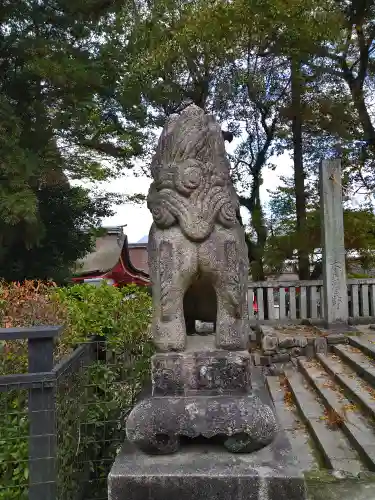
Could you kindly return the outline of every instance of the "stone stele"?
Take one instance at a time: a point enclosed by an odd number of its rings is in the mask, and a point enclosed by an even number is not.
[[[154,219],[149,238],[149,266],[153,287],[153,314],[152,333],[158,353],[152,358],[151,367],[152,381],[152,395],[135,406],[127,420],[127,438],[144,452],[154,454],[168,454],[179,450],[181,436],[190,438],[222,436],[224,447],[233,452],[253,452],[271,443],[278,429],[273,410],[251,391],[251,358],[247,349],[249,334],[247,303],[248,260],[243,230],[237,218],[238,200],[230,178],[230,166],[226,155],[221,128],[214,118],[192,104],[180,114],[169,119],[163,129],[151,167],[153,179],[148,198],[148,205]],[[214,337],[187,336],[185,321],[186,308],[198,319],[216,322],[216,332]]]

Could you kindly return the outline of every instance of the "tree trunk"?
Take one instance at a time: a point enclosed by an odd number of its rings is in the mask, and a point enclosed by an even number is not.
[[[375,129],[370,117],[366,104],[363,89],[359,81],[357,80],[353,80],[348,82],[353,100],[354,104],[359,116],[360,122],[362,126],[364,134],[364,139],[374,152],[375,150]]]
[[[267,230],[264,221],[263,213],[261,205],[259,187],[260,189],[260,184],[258,181],[255,196],[255,202],[252,213],[252,225],[254,229],[256,237],[256,241],[252,246],[253,259],[250,263],[251,274],[253,281],[265,281],[266,279],[264,269],[264,250],[267,238]],[[267,296],[267,289],[263,287],[263,310],[265,319],[269,319],[268,303]]]
[[[305,181],[305,175],[303,165],[302,130],[302,90],[303,86],[300,63],[298,60],[292,58],[291,67],[292,114],[293,155],[294,161],[294,185],[296,205],[296,228],[298,249],[298,267],[299,279],[305,280],[309,279],[309,256],[305,246],[307,225],[306,208]]]
[[[256,242],[254,246],[253,251],[255,259],[251,263],[251,268],[252,276],[254,281],[265,281],[264,265],[263,261],[264,253],[264,248],[266,243],[267,235],[266,229],[264,223],[263,216],[259,194],[258,192],[255,206],[254,207],[252,215],[252,223],[254,230],[256,234]]]
[[[253,281],[265,281],[264,265],[263,261],[265,244],[267,239],[267,231],[264,220],[259,193],[260,189],[260,184],[259,179],[254,179],[250,198],[246,198],[242,196],[239,197],[241,206],[247,207],[251,217],[251,223],[255,233],[255,241],[247,234],[245,234],[245,240],[247,245],[249,261],[251,275]]]

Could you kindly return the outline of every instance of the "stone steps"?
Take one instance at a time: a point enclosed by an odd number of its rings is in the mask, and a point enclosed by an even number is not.
[[[362,378],[375,387],[375,365],[373,361],[363,352],[359,348],[348,346],[337,345],[333,347],[333,351],[342,361],[348,365]]]
[[[344,390],[346,395],[351,402],[359,404],[364,412],[375,421],[375,389],[369,384],[357,376],[357,373],[348,366],[344,364],[338,356],[332,355],[330,356],[318,355],[317,358],[325,369]]]
[[[373,359],[375,359],[375,342],[373,345],[372,343],[369,339],[358,337],[349,337],[349,341],[350,345],[359,349],[365,354]]]
[[[275,404],[276,411],[281,425],[287,429],[292,448],[298,450],[299,455],[303,457],[307,466],[341,470],[355,475],[364,470],[375,471],[375,345],[368,339],[350,337],[348,345],[339,344],[330,346],[332,351],[326,354],[317,353],[313,361],[301,356],[296,362],[294,370],[288,370],[282,382],[276,377],[267,377],[267,383]],[[305,448],[301,447],[301,438],[289,434],[292,429],[297,429],[297,434],[303,433]]]
[[[323,466],[329,469],[335,469],[357,474],[361,469],[361,462],[357,453],[350,444],[345,436],[340,429],[333,431],[327,427],[325,417],[325,407],[317,398],[313,390],[309,387],[307,382],[302,373],[294,372],[287,375],[287,383],[296,405],[316,447],[320,453]]]
[[[316,362],[309,363],[301,358],[299,361],[299,367],[301,371],[321,400],[322,400],[328,415],[327,423],[337,421],[337,425],[347,438],[351,445],[355,448],[369,470],[375,471],[375,436],[374,429],[370,422],[363,415],[358,406],[354,405],[345,397],[344,392],[341,387],[336,384],[320,363]]]
[[[290,442],[292,450],[292,455],[295,459],[295,462],[305,470],[317,469],[319,465],[309,443],[311,438],[309,433],[299,415],[295,405],[285,405],[285,391],[280,382],[279,377],[272,376],[268,376],[266,380],[270,393],[275,405],[276,414],[279,422]]]

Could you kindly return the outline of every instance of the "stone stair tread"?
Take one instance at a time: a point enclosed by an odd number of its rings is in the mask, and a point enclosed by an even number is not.
[[[349,336],[349,344],[359,349],[363,350],[366,354],[374,359],[375,359],[375,340],[373,344],[369,337],[353,337]]]
[[[304,415],[308,418],[314,419],[318,419],[322,416],[324,412],[324,408],[317,399],[315,395],[311,390],[306,380],[300,373],[296,372],[290,372],[287,376],[288,384],[292,392],[295,397],[297,405]],[[297,396],[304,396],[300,398]]]
[[[291,406],[286,404],[284,396],[285,396],[285,390],[280,384],[280,379],[275,376],[267,376],[266,379],[267,385],[274,403],[277,416],[280,424],[284,430],[294,430],[304,425],[295,409]]]
[[[375,366],[374,362],[370,359],[362,352],[350,345],[334,345],[333,348],[333,352],[339,356],[343,361],[347,363],[362,377],[369,382],[375,385]]]
[[[318,468],[318,464],[311,445],[310,435],[305,425],[298,414],[295,407],[288,407],[284,400],[285,390],[281,385],[279,376],[268,376],[266,379],[267,385],[275,406],[276,414],[280,424],[289,440],[292,450],[292,454],[295,458],[296,463],[305,471],[310,470],[314,468]]]
[[[333,418],[339,417],[341,421],[339,425],[351,443],[356,449],[371,470],[375,470],[375,435],[374,428],[366,418],[362,415],[357,406],[352,404],[340,391],[335,383],[319,362],[309,362],[299,358],[299,367],[323,401],[327,409],[333,410]]]
[[[375,419],[375,389],[372,387],[365,381],[358,377],[357,373],[342,362],[334,355],[329,355],[317,354],[317,358],[323,366],[335,379],[338,383],[346,392],[349,398],[359,403],[367,413]]]
[[[323,457],[325,464],[328,468],[347,471],[355,474],[361,470],[361,463],[357,453],[352,447],[340,429],[332,430],[328,428],[324,419],[324,406],[318,401],[316,396],[300,372],[288,372],[287,377],[288,385],[291,391],[302,418],[309,430],[316,445],[319,449]]]

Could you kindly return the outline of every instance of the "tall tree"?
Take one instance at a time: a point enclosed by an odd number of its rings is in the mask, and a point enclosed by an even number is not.
[[[35,194],[38,201],[38,226],[27,240],[24,233],[30,230],[27,224],[20,222],[14,227],[8,237],[3,239],[3,243],[0,249],[0,277],[8,281],[22,281],[26,279],[52,279],[58,283],[62,283],[71,276],[74,265],[77,259],[84,257],[92,248],[95,240],[95,230],[100,228],[100,221],[102,217],[113,215],[113,198],[90,192],[80,187],[71,187],[67,184],[59,184],[42,186]],[[9,228],[3,221],[0,225],[0,234],[6,235]],[[36,231],[38,236],[37,242],[33,239]]]
[[[317,110],[323,109],[322,93],[329,102],[329,93],[313,85],[318,81],[322,82],[323,71],[310,72],[313,67],[321,65],[321,48],[336,47],[341,35],[345,16],[341,8],[333,1],[315,0],[306,8],[305,0],[293,0],[287,3],[268,0],[260,3],[241,0],[210,2],[200,1],[157,0],[151,3],[134,2],[133,10],[135,21],[132,32],[124,49],[133,53],[133,64],[126,65],[121,81],[124,89],[138,85],[143,99],[151,107],[155,124],[160,124],[165,117],[191,101],[216,114],[234,130],[235,135],[245,137],[233,157],[233,175],[243,206],[249,210],[252,227],[247,239],[254,276],[261,280],[264,275],[262,259],[267,233],[260,198],[260,186],[262,182],[262,168],[269,163],[273,153],[279,152],[289,144],[284,139],[294,137],[295,153],[295,188],[298,231],[301,237],[307,228],[305,181],[306,170],[303,161],[310,169],[313,157],[321,153],[322,141],[326,150],[335,155],[334,139],[342,139],[338,130],[332,131],[332,121],[327,120],[323,141],[319,140],[319,148],[315,148],[313,139],[317,129]],[[300,237],[299,249],[300,275],[306,277],[309,271],[308,253]],[[284,94],[280,94],[281,85],[291,75],[284,62],[292,60],[296,62],[293,81]],[[332,80],[322,84],[328,87],[332,86]],[[338,100],[329,105],[332,111]],[[348,151],[350,140],[345,138]],[[302,103],[301,91],[305,96]]]
[[[232,174],[239,196],[241,206],[247,210],[250,217],[250,230],[246,234],[252,279],[257,280],[265,279],[263,260],[264,249],[267,238],[267,228],[261,198],[260,188],[263,182],[262,175],[263,168],[268,165],[272,156],[281,145],[280,130],[282,123],[282,112],[285,105],[290,83],[290,77],[287,68],[287,62],[284,58],[272,59],[264,59],[248,52],[246,62],[238,62],[237,73],[232,80],[231,87],[233,91],[228,101],[232,106],[226,110],[226,119],[230,118],[235,127],[242,132],[240,142],[232,157],[233,163]]]
[[[69,2],[62,0],[43,1],[5,0],[0,4],[0,131],[2,138],[0,146],[0,185],[1,255],[4,260],[15,242],[30,249],[42,244],[47,223],[42,213],[41,195],[49,189],[69,190],[68,179],[103,180],[132,165],[131,159],[142,154],[146,137],[147,113],[137,88],[129,89],[125,96],[120,93],[117,79],[119,60],[124,61],[127,54],[119,46],[130,26],[116,25],[116,17],[124,6],[124,2],[104,2],[100,0]],[[69,197],[72,211],[74,201],[83,207],[79,197],[71,189]],[[93,214],[94,209],[87,198],[87,210]],[[54,223],[52,218],[47,224]]]
[[[322,43],[316,52],[316,56],[311,62],[311,67],[318,75],[323,74],[344,81],[350,93],[362,130],[361,136],[357,138],[360,160],[363,165],[369,154],[372,158],[372,164],[375,151],[375,128],[370,109],[372,104],[369,96],[373,91],[374,87],[375,41],[375,3],[371,0],[352,0],[348,1],[334,0],[331,7],[336,10],[341,19],[340,25],[341,29],[339,35],[334,38]]]
[[[139,22],[132,42],[134,51],[143,55],[135,60],[135,70],[129,74],[137,76],[142,89],[142,93],[161,119],[190,102],[194,103],[217,115],[236,137],[242,136],[233,158],[233,178],[240,194],[241,203],[249,212],[253,228],[253,237],[246,235],[254,279],[263,279],[262,256],[267,233],[260,198],[261,172],[271,156],[288,85],[289,72],[284,76],[286,61],[282,57],[277,60],[260,58],[256,53],[262,50],[257,43],[259,32],[255,32],[251,22],[244,32],[244,21],[229,3],[223,2],[213,6],[197,2],[167,2],[160,0],[138,17]],[[210,16],[210,24],[200,24]]]
[[[294,172],[294,186],[296,214],[296,232],[298,235],[298,268],[299,278],[303,280],[309,279],[310,271],[310,266],[308,253],[304,245],[307,226],[306,209],[305,178],[305,174],[303,162],[303,115],[302,96],[304,85],[301,64],[297,56],[292,56],[291,61],[291,95],[292,117],[292,134],[293,150]]]
[[[265,257],[266,264],[272,272],[281,273],[286,260],[298,270],[298,249],[300,236],[296,230],[296,215],[294,181],[292,177],[284,177],[282,181],[282,185],[272,193],[269,206],[269,216],[270,236],[267,242]],[[350,199],[344,205],[344,235],[347,261],[359,259],[364,268],[373,266],[375,262],[375,233],[374,228],[375,214],[364,205],[354,209],[350,207]],[[308,252],[311,262],[314,266],[309,278],[318,279],[321,274],[321,219],[318,183],[314,177],[310,176],[307,181],[308,202],[306,209],[306,232],[303,236],[305,247]]]

